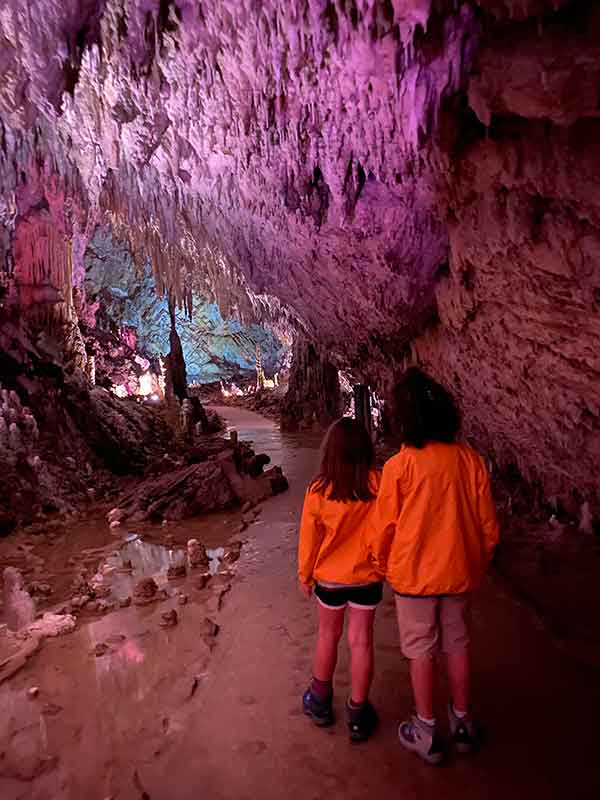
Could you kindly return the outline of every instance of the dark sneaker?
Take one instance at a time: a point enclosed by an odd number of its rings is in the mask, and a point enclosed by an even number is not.
[[[457,752],[462,753],[470,753],[479,749],[483,741],[483,730],[481,726],[473,717],[470,713],[463,717],[458,717],[455,713],[451,702],[448,707],[448,714],[450,726],[451,738]]]
[[[398,731],[400,742],[407,750],[415,753],[427,763],[433,765],[438,765],[443,761],[445,754],[444,741],[436,728],[425,723],[415,714],[407,721],[400,724]]]
[[[333,724],[334,720],[332,705],[332,696],[326,699],[324,699],[313,693],[312,693],[309,687],[304,694],[302,700],[304,713],[311,718],[314,724],[320,727],[325,727]]]
[[[356,708],[351,706],[349,702],[346,703],[346,713],[349,735],[351,741],[358,742],[366,741],[372,734],[379,723],[379,719],[376,711],[370,702],[368,701],[361,706]]]

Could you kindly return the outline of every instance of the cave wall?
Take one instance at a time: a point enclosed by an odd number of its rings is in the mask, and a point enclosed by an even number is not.
[[[438,321],[412,342],[412,356],[456,392],[463,408],[467,433],[502,466],[516,465],[523,476],[542,485],[545,497],[557,497],[575,514],[584,500],[599,507],[597,466],[600,455],[600,113],[600,12],[581,2],[542,21],[532,18],[491,28],[483,40],[468,89],[463,118],[448,156],[448,176],[444,196],[450,251],[450,273],[437,288]]]
[[[84,286],[84,253],[98,223],[108,224],[128,245],[138,268],[150,261],[158,294],[173,292],[184,311],[196,294],[217,305],[223,321],[235,318],[245,325],[266,321],[297,332],[329,360],[384,393],[408,361],[418,360],[459,394],[469,435],[501,464],[515,463],[527,478],[540,481],[546,494],[597,500],[598,368],[594,347],[598,331],[598,199],[599,39],[598,4],[579,0],[288,0],[220,0],[78,0],[72,3],[6,0],[0,14],[0,234],[2,283],[9,286],[9,302],[25,314],[54,307],[69,319],[74,289]]]

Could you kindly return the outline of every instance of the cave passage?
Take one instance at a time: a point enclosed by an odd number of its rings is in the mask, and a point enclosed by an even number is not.
[[[0,0],[0,709],[0,797],[10,800],[251,798],[479,797],[598,798],[600,789],[594,734],[600,707],[600,347],[600,4],[586,0],[76,0]],[[490,485],[502,535],[474,609],[474,696],[490,740],[473,760],[450,759],[448,769],[427,773],[399,747],[396,723],[410,701],[408,666],[399,646],[389,586],[377,616],[373,698],[382,720],[373,740],[352,751],[343,735],[348,663],[343,654],[334,689],[337,724],[326,732],[311,729],[301,710],[315,637],[314,610],[296,591],[296,556],[300,513],[324,434],[337,419],[354,417],[366,424],[378,470],[411,442],[398,387],[414,367],[431,377],[429,401],[450,392],[460,416],[460,440],[482,456],[477,487]],[[327,679],[313,684],[329,698]]]
[[[494,736],[475,761],[430,774],[416,760],[399,753],[396,739],[397,709],[410,703],[408,666],[399,653],[392,593],[384,599],[376,629],[377,674],[373,697],[382,715],[381,731],[365,749],[350,746],[343,732],[314,731],[300,712],[299,698],[305,687],[315,630],[311,609],[294,589],[298,511],[317,456],[320,435],[281,432],[274,423],[244,409],[217,408],[241,437],[282,465],[290,481],[291,490],[267,502],[245,532],[239,579],[221,600],[232,578],[219,573],[225,538],[239,511],[167,527],[170,547],[147,526],[134,526],[138,536],[122,533],[128,541],[115,560],[115,536],[103,556],[108,567],[130,560],[132,570],[106,571],[112,592],[123,601],[142,578],[189,598],[184,605],[174,602],[180,621],[172,628],[159,627],[165,604],[127,607],[103,614],[84,612],[75,632],[59,639],[49,639],[25,669],[0,685],[2,715],[3,797],[82,796],[90,786],[99,786],[104,795],[196,798],[200,786],[205,797],[283,797],[320,796],[324,780],[331,797],[362,797],[409,793],[426,781],[448,797],[503,798],[509,793],[543,798],[570,791],[576,774],[578,797],[591,797],[597,778],[593,753],[595,717],[579,710],[594,707],[600,698],[600,682],[565,649],[558,650],[551,634],[495,580],[486,582],[480,594],[475,620],[478,702]],[[106,528],[88,520],[47,546],[38,537],[22,540],[32,557],[44,557],[46,575],[58,594],[62,589],[50,573],[72,552],[78,560],[92,557]],[[168,581],[168,570],[184,562],[185,551],[176,546],[192,536],[206,542],[214,565],[211,591],[201,590],[194,574]],[[343,650],[336,689],[341,701],[347,689],[347,656]],[[525,707],[538,726],[533,738],[529,726],[515,724],[515,710]],[[555,719],[578,729],[579,737],[556,737]],[[218,619],[218,635],[207,624],[207,618]]]

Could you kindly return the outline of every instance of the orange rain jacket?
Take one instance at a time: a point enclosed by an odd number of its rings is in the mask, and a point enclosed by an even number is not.
[[[298,575],[301,582],[311,585],[317,582],[340,584],[361,584],[380,581],[384,579],[370,560],[365,539],[366,528],[374,512],[376,501],[333,501],[309,488],[306,494],[301,520],[298,551]],[[380,473],[373,471],[372,476],[374,493],[379,488]]]
[[[376,566],[385,574],[387,582],[399,593],[410,595],[456,594],[472,590],[480,583],[499,538],[499,530],[487,469],[481,457],[466,444],[430,443],[421,449],[405,446],[385,464],[376,506],[368,536],[368,546]]]

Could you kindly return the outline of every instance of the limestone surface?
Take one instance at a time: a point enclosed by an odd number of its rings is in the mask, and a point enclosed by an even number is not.
[[[170,291],[185,312],[198,296],[245,324],[261,322],[296,331],[383,396],[407,362],[420,361],[460,396],[467,432],[500,464],[509,465],[577,507],[588,501],[597,515],[600,430],[597,347],[600,292],[599,6],[586,0],[225,0],[207,3],[196,0],[5,0],[0,11],[0,303],[35,320],[70,320],[69,347],[85,361],[73,316],[77,292],[85,294],[85,253],[99,223],[110,226],[115,237],[127,242],[139,267],[150,261],[158,294]],[[0,436],[16,445],[19,432],[9,426]],[[90,311],[80,295],[77,314]]]

